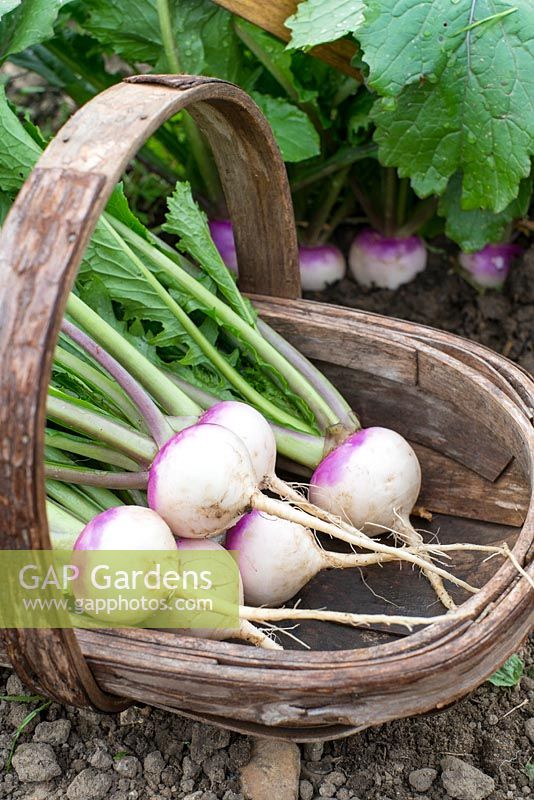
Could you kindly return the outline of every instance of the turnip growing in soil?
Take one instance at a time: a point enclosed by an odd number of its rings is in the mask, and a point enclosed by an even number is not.
[[[435,203],[431,201],[418,201],[414,193],[410,191],[407,179],[397,180],[396,170],[380,168],[377,175],[376,171],[366,176],[369,186],[361,185],[355,178],[351,180],[351,187],[371,227],[365,228],[357,233],[351,245],[349,255],[349,268],[352,275],[359,284],[368,287],[372,286],[394,290],[411,281],[427,267],[427,250],[424,242],[417,233],[435,210]]]
[[[479,251],[468,253],[462,252],[459,256],[459,263],[461,270],[467,281],[480,290],[502,288],[510,271],[514,259],[520,255],[522,248],[515,244],[507,243],[500,244],[489,244]]]
[[[346,260],[340,249],[332,244],[321,243],[316,245],[304,244],[299,247],[299,261],[301,284],[304,291],[320,291],[342,279],[346,272]],[[234,237],[231,222],[227,220],[211,220],[209,224],[212,237],[226,266],[234,273],[238,275],[238,264]]]
[[[417,236],[402,237],[398,236],[385,236],[378,232],[370,229],[364,229],[357,234],[352,243],[349,254],[349,265],[351,273],[358,283],[365,287],[373,286],[394,290],[411,281],[426,268],[427,258],[427,252],[424,242]]]

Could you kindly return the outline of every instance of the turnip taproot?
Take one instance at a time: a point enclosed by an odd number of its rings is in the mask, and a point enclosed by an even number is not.
[[[402,237],[390,236],[385,236],[378,232],[370,229],[364,229],[357,234],[351,246],[349,256],[349,268],[354,278],[363,286],[375,286],[380,288],[395,289],[402,285],[411,281],[419,273],[425,269],[427,261],[427,253],[424,242],[417,236]]]

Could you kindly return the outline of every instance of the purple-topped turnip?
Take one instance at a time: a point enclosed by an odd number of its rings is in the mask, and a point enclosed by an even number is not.
[[[346,272],[346,260],[340,249],[333,244],[321,244],[323,245],[312,246],[300,245],[299,250],[299,262],[302,290],[307,291],[320,291],[342,279]]]
[[[159,515],[150,509],[138,506],[125,505],[103,511],[92,519],[84,528],[74,544],[74,551],[79,553],[87,551],[126,551],[135,555],[135,566],[143,573],[154,569],[154,551],[169,551],[176,554],[176,543],[169,527]],[[122,607],[112,587],[105,595],[97,586],[88,562],[79,560],[80,576],[73,586],[76,599],[82,603],[85,613],[107,622],[131,625],[140,622],[154,614],[156,608],[152,605],[165,598],[170,593],[165,587],[149,588],[140,582],[139,588],[121,590],[121,594],[128,594],[128,607]],[[103,608],[98,607],[97,602],[106,602],[105,615]],[[95,564],[99,563],[96,556]]]
[[[229,220],[209,220],[209,227],[212,239],[228,269],[237,274],[238,270],[237,256],[232,224]]]
[[[294,507],[286,502],[270,498],[262,493],[246,446],[236,434],[224,427],[208,423],[195,425],[179,432],[161,448],[149,471],[148,490],[148,502],[150,507],[163,517],[175,535],[188,538],[212,537],[231,527],[246,513],[254,508],[272,515],[322,532],[370,551],[390,555],[435,573],[473,592],[477,590],[433,564],[417,553],[405,548],[395,548],[376,541],[354,528],[336,523]]]
[[[478,288],[483,289],[491,288],[496,289],[502,288],[510,270],[513,261],[523,250],[516,244],[503,243],[505,244],[489,244],[480,250],[472,253],[459,253],[459,264],[467,279]]]
[[[382,288],[395,289],[402,285],[411,281],[414,277],[425,269],[427,261],[427,252],[424,242],[417,236],[404,237],[390,236],[383,236],[380,232],[369,229],[364,229],[357,234],[351,246],[349,256],[349,268],[354,278],[363,286],[374,286]]]
[[[393,531],[403,537],[411,545],[416,547],[421,541],[421,535],[411,525],[410,516],[420,491],[421,483],[421,469],[415,452],[406,440],[393,430],[380,427],[372,427],[359,431],[348,438],[325,458],[314,472],[310,482],[309,498],[311,502],[344,519],[348,520],[356,527],[373,536],[385,531]],[[435,589],[439,598],[446,607],[454,608],[455,604],[446,591],[439,576],[425,568],[423,571]]]
[[[263,415],[251,406],[238,401],[221,401],[204,412],[199,419],[198,424],[213,424],[221,426],[233,432],[242,440],[246,447],[253,465],[256,479],[259,485],[263,485],[275,475],[276,449],[276,440],[271,427]]]
[[[236,552],[243,585],[246,602],[255,605],[280,605],[294,596],[322,569],[329,568],[362,567],[391,560],[391,556],[380,554],[339,553],[322,550],[310,528],[254,510],[241,518],[227,533],[225,543],[227,549]]]
[[[340,280],[346,275],[346,260],[340,249],[333,244],[319,244],[315,246],[303,245],[299,246],[299,259],[301,282],[304,291],[319,291]],[[209,225],[212,238],[226,266],[234,273],[238,273],[237,255],[231,221],[226,220],[211,220]]]

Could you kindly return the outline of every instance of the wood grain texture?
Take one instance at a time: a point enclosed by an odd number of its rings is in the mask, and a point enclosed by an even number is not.
[[[180,76],[155,76],[112,88],[80,110],[50,145],[16,202],[2,231],[0,285],[0,409],[3,437],[0,465],[0,545],[49,546],[44,511],[42,453],[45,395],[58,325],[83,247],[114,184],[132,154],[164,119],[194,101],[193,115],[217,151],[245,264],[243,275],[249,288],[295,295],[298,282],[296,242],[285,173],[264,122],[240,91],[223,82]],[[448,705],[484,680],[514,651],[532,628],[534,617],[533,591],[511,564],[468,559],[458,564],[483,588],[461,605],[462,615],[407,636],[376,630],[356,633],[351,645],[335,650],[342,632],[319,635],[331,651],[277,652],[146,631],[6,632],[7,652],[24,680],[48,695],[78,704],[92,702],[101,709],[114,707],[110,694],[175,710],[235,728],[305,740],[338,736],[392,719]],[[488,493],[507,498],[516,491],[509,482],[517,480],[523,526],[512,527],[448,516],[435,519],[442,537],[471,536],[474,541],[508,541],[530,575],[534,575],[534,504],[532,498],[534,434],[529,415],[533,386],[518,369],[474,346],[436,335],[420,326],[305,302],[263,297],[258,304],[273,327],[299,340],[303,350],[336,370],[336,380],[362,400],[379,381],[385,383],[373,406],[369,399],[367,414],[376,414],[376,424],[388,425],[393,409],[412,439],[431,425],[435,433],[419,452],[429,464],[429,495],[446,507],[450,490],[440,478],[440,471],[454,477],[462,453],[460,437],[452,434],[451,418],[472,449],[480,438],[480,457],[471,464],[475,489],[463,504],[466,518],[482,506],[481,520],[497,513]],[[430,606],[420,578],[411,571],[385,569],[375,576],[395,596],[422,613]],[[344,600],[371,602],[362,585],[353,589],[349,577],[325,573],[325,583],[311,588],[320,605],[321,592],[345,592]],[[264,159],[277,159],[281,168],[270,188]],[[417,401],[433,411],[423,422],[413,410]],[[258,230],[243,217],[268,213]],[[259,198],[231,197],[251,190],[256,188]],[[241,166],[226,164],[231,153]],[[506,471],[497,476],[500,457]],[[436,440],[449,430],[449,441]]]
[[[4,548],[50,548],[46,521],[43,464],[45,402],[53,352],[65,304],[85,247],[109,195],[131,157],[157,127],[181,108],[196,104],[192,112],[213,147],[235,225],[237,246],[244,272],[243,284],[257,291],[277,291],[290,298],[299,294],[298,254],[290,195],[284,166],[268,124],[246,94],[230,84],[212,79],[182,76],[156,76],[114,86],[81,108],[67,123],[49,145],[18,196],[2,228],[0,242],[0,416],[3,440],[0,456],[0,546]],[[35,690],[76,705],[91,703],[107,711],[123,704],[99,691],[70,631],[12,631],[5,633],[8,652],[20,676]]]
[[[258,2],[258,0],[214,0],[217,4],[266,30],[284,41],[289,41],[292,32],[284,25],[286,19],[297,10],[298,0],[269,0],[269,2]],[[361,71],[352,66],[351,61],[357,51],[356,44],[345,39],[340,39],[335,42],[315,47],[309,51],[312,55],[359,81],[363,80]]]

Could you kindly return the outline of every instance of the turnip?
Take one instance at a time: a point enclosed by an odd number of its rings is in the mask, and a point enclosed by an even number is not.
[[[238,270],[237,256],[232,224],[229,220],[210,220],[209,227],[212,239],[228,269],[237,274]]]
[[[104,511],[96,516],[87,524],[78,537],[74,545],[74,551],[121,551],[136,552],[136,566],[146,573],[154,567],[153,551],[168,551],[176,553],[176,542],[169,527],[160,516],[150,509],[142,507],[125,505]],[[101,619],[100,613],[93,611],[93,602],[98,598],[102,598],[102,594],[91,579],[88,565],[85,560],[80,565],[80,578],[72,585],[77,599],[83,602],[86,613]],[[106,613],[105,621],[128,625],[137,623],[149,617],[154,613],[154,609],[144,608],[117,608]],[[143,597],[155,600],[162,599],[170,593],[165,588],[149,589],[145,587],[139,589]],[[146,560],[138,554],[148,550]]]
[[[354,278],[363,286],[373,286],[395,290],[400,286],[411,281],[419,273],[425,269],[427,261],[427,252],[423,241],[417,236],[402,237],[396,236],[385,236],[378,232],[370,229],[364,229],[357,234],[352,243],[349,254],[349,268]]]
[[[245,445],[253,465],[255,478],[259,486],[265,485],[265,480],[274,475],[276,458],[276,440],[271,427],[263,415],[255,409],[247,404],[237,401],[221,401],[204,412],[199,419],[199,424],[213,424],[221,426],[231,431],[239,437]]]
[[[460,252],[459,259],[460,265],[470,283],[481,289],[491,288],[498,289],[502,287],[509,273],[513,260],[523,251],[518,245],[503,243],[505,244],[489,244],[477,252],[469,253]]]
[[[307,513],[284,502],[267,497],[261,493],[251,460],[245,445],[233,432],[218,425],[203,424],[192,426],[176,434],[159,452],[150,469],[148,485],[148,505],[160,514],[177,536],[192,538],[211,537],[231,527],[247,512],[253,508],[323,532],[369,550],[395,556],[432,571],[473,592],[477,590],[412,552],[388,546],[374,541],[357,530],[352,531]]]
[[[302,290],[307,291],[320,291],[342,279],[346,272],[346,260],[340,249],[331,243],[314,246],[308,246],[300,245],[299,250],[299,262]]]
[[[391,560],[391,556],[375,554],[338,553],[322,549],[310,529],[296,523],[254,510],[244,516],[227,532],[225,545],[228,550],[236,551],[246,602],[255,605],[280,605],[296,595],[319,571],[326,568],[362,567]]]
[[[346,272],[346,259],[339,248],[331,244],[319,244],[315,246],[303,245],[299,246],[299,263],[302,288],[306,291],[319,291],[342,279]],[[231,222],[227,220],[212,220],[209,224],[211,236],[226,266],[234,273],[238,274],[238,264],[234,236]]]
[[[310,482],[309,497],[311,502],[348,521],[356,527],[372,535],[385,531],[394,531],[406,539],[409,544],[416,546],[422,539],[410,523],[410,515],[420,492],[421,480],[421,470],[416,454],[406,440],[393,430],[379,427],[373,427],[358,431],[347,439],[324,459],[314,472]],[[452,608],[456,605],[444,589],[441,579],[435,572],[423,569],[445,607]]]
[[[228,639],[241,639],[257,646],[267,649],[279,650],[284,649],[272,639],[263,631],[257,628],[246,620],[240,619],[238,628],[232,629],[221,627],[208,628],[204,627],[196,628],[172,629],[172,632],[179,633],[183,635],[220,641]],[[225,550],[220,544],[208,539],[195,539],[177,538],[176,543],[178,550],[221,551]],[[243,606],[243,585],[240,577],[239,582],[239,606]]]

